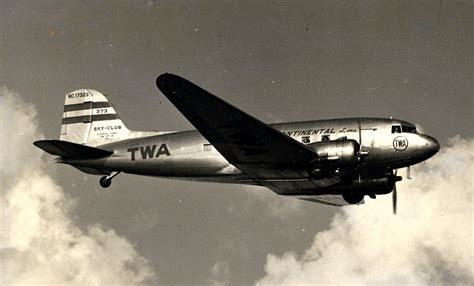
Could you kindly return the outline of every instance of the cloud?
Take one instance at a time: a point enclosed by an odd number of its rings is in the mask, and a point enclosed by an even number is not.
[[[211,269],[211,276],[208,280],[206,284],[208,285],[217,286],[223,286],[230,285],[229,272],[229,266],[227,262],[216,262]]]
[[[0,160],[0,284],[11,285],[22,284],[99,285],[142,285],[156,282],[155,275],[147,260],[140,255],[126,239],[116,234],[114,230],[106,230],[99,225],[90,225],[84,230],[79,229],[71,218],[71,213],[75,207],[74,203],[48,173],[52,162],[45,163],[42,158],[42,152],[33,146],[31,142],[43,137],[39,132],[34,105],[23,102],[19,95],[5,88],[0,88],[0,147],[2,151]]]
[[[456,137],[436,156],[426,162],[415,167],[412,172],[413,180],[404,180],[398,184],[398,216],[392,215],[390,196],[381,196],[374,200],[366,200],[366,205],[344,207],[336,214],[328,230],[316,234],[312,244],[301,256],[292,251],[279,256],[268,254],[265,269],[266,275],[256,283],[259,285],[330,284],[453,284],[472,284],[474,280],[473,262],[473,204],[472,199],[474,166],[474,140]]]

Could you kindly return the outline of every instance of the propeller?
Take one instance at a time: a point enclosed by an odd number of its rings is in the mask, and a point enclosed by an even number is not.
[[[393,174],[394,176],[395,181],[393,190],[392,191],[392,199],[393,211],[394,215],[396,215],[397,209],[397,189],[396,182],[401,181],[402,179],[402,177],[398,176],[397,177],[398,169],[395,169]]]
[[[407,168],[406,166],[406,175],[407,179],[411,180],[412,179],[411,176],[411,170],[409,165]]]
[[[397,189],[396,184],[395,182],[394,188],[392,192],[392,198],[393,210],[393,214],[396,215],[397,207]]]

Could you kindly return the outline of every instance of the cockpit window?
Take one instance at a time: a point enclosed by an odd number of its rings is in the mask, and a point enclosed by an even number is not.
[[[401,126],[399,125],[393,125],[392,128],[392,133],[401,133]]]
[[[415,126],[403,125],[392,125],[392,133],[417,133],[416,127]]]
[[[417,131],[416,132],[416,127],[412,126],[410,126],[402,125],[402,132],[411,133],[416,133]]]

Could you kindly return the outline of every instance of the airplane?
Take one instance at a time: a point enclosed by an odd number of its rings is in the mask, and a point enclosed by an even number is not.
[[[428,159],[439,151],[440,146],[436,138],[420,133],[415,125],[406,121],[388,118],[349,118],[267,124],[244,112],[187,80],[176,75],[165,73],[156,78],[157,87],[197,130],[173,132],[143,131],[131,131],[125,126],[106,96],[93,89],[79,89],[66,95],[59,140],[37,140],[33,144],[50,154],[57,156],[56,162],[73,166],[86,174],[101,175],[100,186],[106,188],[110,186],[113,178],[121,173],[205,182],[230,183],[264,186],[280,195],[296,197],[303,200],[335,206],[364,203],[365,196],[375,199],[377,195],[392,194],[393,211],[396,215],[397,200],[396,183],[403,178],[397,175],[397,169],[406,168],[409,178],[409,167]]]

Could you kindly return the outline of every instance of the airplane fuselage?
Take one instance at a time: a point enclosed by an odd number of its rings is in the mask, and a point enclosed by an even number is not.
[[[89,160],[75,160],[61,159],[60,162],[84,168],[98,169],[110,172],[119,171],[132,174],[172,178],[187,179],[197,181],[254,184],[253,180],[250,179],[236,167],[231,164],[196,130],[175,132],[141,138],[130,139],[99,146],[102,149],[113,151],[113,155],[105,158]],[[358,167],[358,174],[383,174],[392,170],[416,164],[430,157],[439,150],[439,146],[435,139],[429,136],[417,133],[414,125],[404,121],[392,119],[374,118],[348,118],[324,120],[269,124],[273,128],[294,139],[306,145],[318,142],[341,140],[355,140],[360,146],[360,152],[365,154],[363,163]],[[294,180],[313,180],[306,171],[295,173]],[[330,179],[324,178],[316,185],[323,188],[333,184]],[[266,178],[259,178],[271,180],[270,176]]]

